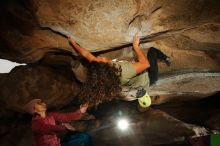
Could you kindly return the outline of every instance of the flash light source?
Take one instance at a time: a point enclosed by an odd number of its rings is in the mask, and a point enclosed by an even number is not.
[[[117,124],[118,128],[122,130],[126,130],[127,129],[129,124],[128,125],[128,120],[126,119],[119,119]]]

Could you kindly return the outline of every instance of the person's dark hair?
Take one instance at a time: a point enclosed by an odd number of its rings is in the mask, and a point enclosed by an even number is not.
[[[114,65],[110,65],[106,63],[97,62],[93,61],[87,65],[87,80],[83,83],[79,96],[80,101],[85,102],[89,102],[90,105],[94,105],[96,106],[100,103],[104,101],[109,101],[113,99],[113,98],[120,97],[121,89],[120,80],[119,78],[121,74],[121,68],[117,69]]]

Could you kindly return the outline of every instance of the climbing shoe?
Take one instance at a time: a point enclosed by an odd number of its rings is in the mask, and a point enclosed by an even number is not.
[[[170,57],[167,57],[164,61],[168,67],[169,66],[171,65],[171,61]]]

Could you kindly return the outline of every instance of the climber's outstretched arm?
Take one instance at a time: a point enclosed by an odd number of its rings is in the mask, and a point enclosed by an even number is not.
[[[68,38],[69,42],[73,45],[77,52],[85,58],[90,62],[94,61],[99,62],[101,62],[108,63],[112,61],[108,59],[103,57],[97,57],[95,56],[84,48],[83,48],[77,44],[75,40],[73,38],[69,37]]]
[[[137,55],[138,59],[137,57],[138,60],[134,63],[133,64],[133,65],[135,69],[137,74],[138,74],[144,71],[148,68],[150,67],[149,61],[148,60],[144,53],[139,47],[139,39],[137,35],[137,33],[136,33],[133,39],[133,46],[134,50]]]

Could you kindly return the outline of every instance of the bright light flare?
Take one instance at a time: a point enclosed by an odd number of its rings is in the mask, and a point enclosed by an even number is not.
[[[124,130],[128,129],[129,123],[128,125],[128,120],[126,119],[122,119],[118,120],[118,121],[117,125],[119,129]]]

